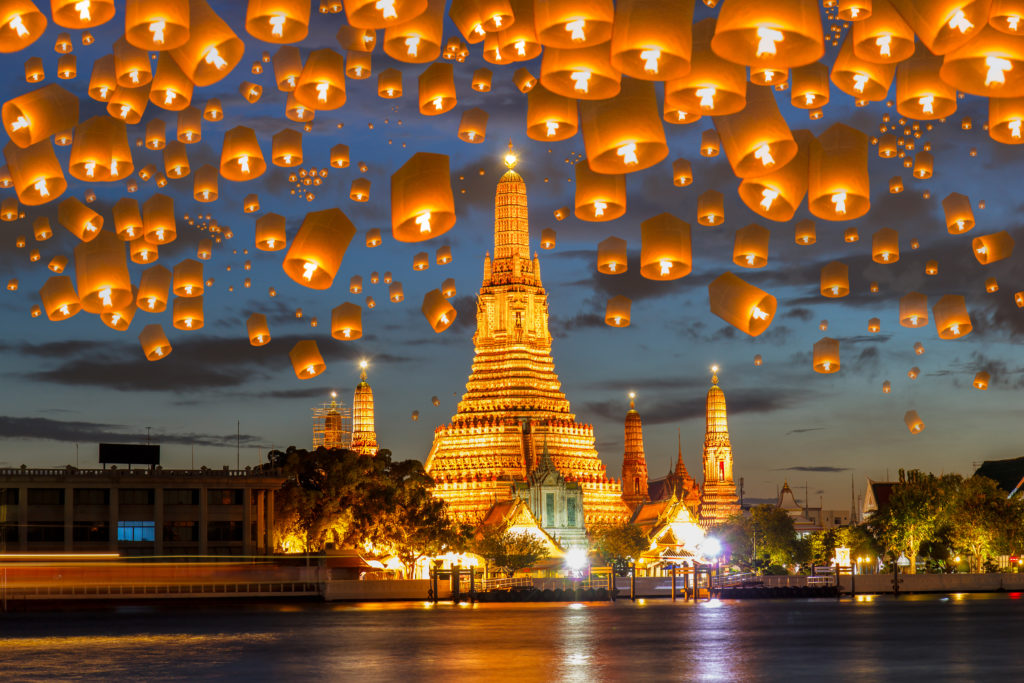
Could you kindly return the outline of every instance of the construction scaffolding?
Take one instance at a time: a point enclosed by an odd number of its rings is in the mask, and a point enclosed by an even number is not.
[[[313,448],[324,447],[329,449],[338,448],[350,448],[352,440],[352,417],[350,409],[332,393],[332,400],[313,408]]]

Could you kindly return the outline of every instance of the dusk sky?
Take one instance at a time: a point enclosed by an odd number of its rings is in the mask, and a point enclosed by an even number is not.
[[[464,64],[455,64],[458,107],[436,118],[418,114],[415,82],[425,65],[401,64],[382,54],[380,31],[371,79],[346,81],[348,102],[339,110],[317,113],[312,132],[303,135],[304,167],[327,167],[331,145],[350,145],[352,166],[331,171],[311,203],[290,194],[289,170],[269,165],[270,139],[281,128],[302,128],[284,117],[285,94],[276,89],[270,63],[261,76],[249,72],[263,51],[277,51],[244,31],[244,2],[210,2],[246,43],[245,57],[227,78],[193,94],[193,107],[217,96],[226,110],[222,122],[203,122],[203,142],[187,147],[192,169],[218,162],[223,132],[239,124],[255,128],[269,167],[263,177],[243,184],[220,179],[220,199],[209,205],[192,200],[193,177],[170,181],[165,189],[139,180],[139,204],[158,190],[175,198],[178,239],[159,251],[165,267],[194,256],[202,232],[179,218],[206,212],[234,233],[203,266],[215,283],[205,294],[205,327],[189,333],[172,329],[170,315],[139,312],[127,332],[116,332],[85,312],[60,324],[28,316],[55,254],[71,255],[77,240],[56,220],[56,203],[25,208],[25,219],[0,225],[0,284],[17,277],[19,291],[0,290],[0,467],[74,465],[95,467],[99,441],[151,442],[161,444],[163,467],[189,467],[194,445],[196,466],[235,465],[238,422],[242,465],[254,465],[272,447],[311,447],[311,409],[335,390],[349,403],[363,357],[369,360],[379,444],[399,458],[426,459],[436,427],[450,420],[469,374],[484,253],[493,250],[493,201],[509,137],[517,148],[530,202],[531,250],[538,251],[550,308],[555,366],[579,422],[594,424],[599,454],[613,477],[620,477],[627,392],[636,391],[651,477],[664,475],[675,458],[678,429],[686,465],[699,482],[705,397],[715,363],[728,403],[736,478],[744,477],[746,499],[773,498],[785,479],[828,507],[849,508],[851,473],[861,496],[865,477],[884,479],[903,467],[970,474],[982,460],[1021,456],[1024,312],[1014,304],[1014,292],[1024,290],[1021,151],[988,138],[986,99],[967,95],[953,116],[916,142],[933,144],[935,177],[917,181],[899,160],[870,155],[872,210],[861,219],[838,223],[818,220],[815,246],[794,245],[793,225],[810,215],[804,202],[791,222],[771,223],[746,208],[735,193],[739,184],[724,155],[705,160],[697,150],[711,119],[665,127],[671,153],[662,163],[627,176],[627,215],[606,223],[554,219],[553,210],[574,203],[571,159],[584,152],[582,134],[549,147],[525,137],[526,96],[517,91],[511,75],[520,65],[539,75],[541,60],[500,67],[483,62],[478,44]],[[290,239],[307,212],[339,207],[358,228],[331,289],[319,293],[295,284],[280,267],[284,252],[260,252],[253,247],[255,215],[242,213],[242,198],[258,192],[262,211],[286,215]],[[427,243],[403,244],[390,237],[389,176],[419,150],[449,154],[458,218],[453,230]],[[123,4],[113,20],[93,30],[95,44],[82,46],[80,31],[71,31],[79,74],[74,80],[56,80],[55,23],[29,49],[0,57],[4,100],[40,87],[23,81],[23,63],[30,56],[42,56],[48,78],[80,97],[82,121],[106,109],[85,94],[93,61],[106,54],[124,29]],[[639,275],[640,222],[669,211],[692,225],[694,266],[691,275],[669,283],[646,280]],[[728,270],[778,297],[778,312],[766,333],[751,339],[709,312],[707,284]],[[898,299],[910,290],[928,294],[930,307],[943,294],[964,294],[975,330],[961,341],[941,341],[933,324],[915,331],[898,326]],[[860,109],[834,85],[822,120],[812,121],[781,92],[775,96],[791,128],[819,134],[838,120],[874,136],[884,114],[899,115],[880,101]],[[732,264],[733,233],[754,221],[772,230],[768,266],[754,271]],[[458,283],[456,323],[435,335],[419,310],[423,295],[451,276]],[[330,310],[345,300],[362,305],[370,293],[378,307],[363,310],[364,338],[345,343],[330,338]],[[97,193],[92,208],[111,220],[110,208],[125,192],[125,181],[87,185],[66,174],[69,147],[56,147],[70,186],[62,197]],[[316,339],[328,365],[326,373],[310,381],[296,380],[287,352],[300,339]],[[972,237],[1008,229],[1019,245],[1011,258],[983,267],[971,254]],[[947,233],[940,200],[954,190],[970,197],[978,225],[964,236]],[[600,275],[596,269],[596,244],[612,234],[629,241],[630,263],[626,275]],[[850,265],[851,294],[840,300],[818,295],[820,267],[836,259]],[[842,370],[830,376],[812,371],[811,347],[823,335],[841,339]],[[174,349],[168,359],[147,362],[136,337],[148,322],[162,323]],[[315,14],[301,51],[332,47],[345,16]],[[883,226],[899,230],[901,258],[894,266],[871,262],[871,234]],[[469,106],[490,112],[486,142],[474,146],[456,138],[460,115]],[[706,227],[696,224],[697,196],[709,188],[726,194],[725,225]],[[633,299],[632,326],[618,330],[603,324],[605,301],[620,294]],[[248,345],[244,320],[255,311],[268,315],[273,342],[259,349]],[[378,98],[376,73],[390,67],[403,71],[404,98]],[[359,161],[367,163],[372,199],[358,204],[347,197]],[[370,271],[391,272],[405,287],[405,302],[389,303],[385,284],[369,285]],[[152,117],[164,118],[171,139],[178,115],[148,104],[142,123],[128,128],[132,145]],[[688,188],[673,187],[671,164],[679,156],[691,160],[696,178]],[[481,94],[469,88],[473,71],[483,65],[494,70],[493,91]],[[32,238],[32,220],[49,215],[55,236],[39,244]],[[162,153],[132,146],[136,170],[151,162],[163,170]],[[262,100],[250,105],[237,92],[243,79],[264,85]],[[906,410],[917,410],[927,427],[913,436],[902,421]],[[540,231],[551,226],[559,232],[556,250],[540,250]],[[432,255],[443,244],[451,245],[454,263],[438,267]],[[383,230],[384,245],[368,250],[363,238],[371,227]],[[432,256],[429,270],[413,272],[412,257],[423,250]],[[993,375],[987,392],[971,387],[979,369]],[[350,276],[363,275],[365,294],[348,293]],[[892,196],[887,180],[901,174],[907,189]],[[858,227],[860,242],[844,244],[843,230]],[[926,278],[924,263],[938,260],[939,275]],[[987,277],[998,278],[999,292],[985,293]],[[871,317],[881,318],[881,333],[867,333]],[[960,129],[965,115],[974,119],[971,131]],[[697,2],[696,20],[712,14]],[[42,259],[30,264],[29,251],[37,247]],[[922,372],[913,382],[906,373],[914,365]],[[448,18],[444,38],[458,34]],[[134,282],[143,267],[129,263]]]

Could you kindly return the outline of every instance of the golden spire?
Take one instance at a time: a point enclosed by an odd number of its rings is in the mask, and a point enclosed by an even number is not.
[[[713,374],[712,377],[712,384],[717,386],[718,382],[718,378],[717,373],[720,368],[716,365],[712,365],[711,368]]]
[[[517,156],[514,152],[514,148],[510,137],[508,145],[508,153],[505,155],[504,160],[506,167],[513,171],[518,161]]]
[[[364,359],[362,359],[359,364],[361,369],[360,380],[364,382],[367,380],[366,368],[368,367],[368,362]]]
[[[635,399],[636,395],[634,391],[629,393],[630,405],[630,410],[635,410]]]

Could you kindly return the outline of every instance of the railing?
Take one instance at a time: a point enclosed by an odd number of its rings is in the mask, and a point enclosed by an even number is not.
[[[763,585],[762,578],[746,571],[746,573],[732,574],[724,576],[712,577],[712,585],[716,588],[720,588],[750,585]]]
[[[4,600],[19,599],[43,599],[49,597],[104,597],[134,596],[219,595],[237,594],[254,595],[320,595],[319,584],[308,582],[278,582],[211,583],[183,584],[55,584],[18,586],[12,588],[9,583],[3,593]]]
[[[203,467],[199,469],[163,469],[159,466],[152,468],[117,469],[115,466],[108,469],[81,469],[69,466],[63,468],[0,468],[0,477],[49,476],[70,476],[88,478],[141,478],[164,477],[182,478],[225,477],[240,478],[260,476],[282,476],[279,471],[271,470],[243,469],[212,469]]]
[[[525,588],[533,586],[533,579],[529,577],[521,577],[517,578],[507,578],[485,579],[481,580],[474,588],[479,591],[500,590],[508,590],[514,588]],[[469,577],[462,577],[460,580],[460,589],[467,592],[469,588]]]

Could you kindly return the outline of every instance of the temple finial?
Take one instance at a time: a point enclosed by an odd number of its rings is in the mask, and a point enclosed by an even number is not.
[[[508,152],[504,158],[505,165],[511,170],[515,168],[518,159],[515,153],[511,138],[510,137],[508,145]]]
[[[635,392],[631,392],[628,394],[630,401],[630,410],[635,410],[635,399],[636,395]]]
[[[368,367],[368,363],[364,358],[359,364],[361,371],[360,379],[365,382],[367,379],[366,368]]]
[[[712,377],[712,384],[717,385],[718,383],[718,378],[717,373],[720,368],[716,365],[712,365],[711,368],[713,374]]]

